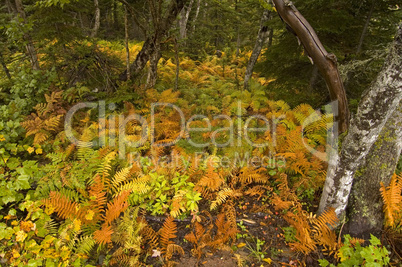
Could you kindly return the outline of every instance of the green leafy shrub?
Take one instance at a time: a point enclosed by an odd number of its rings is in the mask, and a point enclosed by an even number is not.
[[[372,235],[370,239],[370,246],[362,247],[359,242],[352,242],[353,239],[349,235],[345,235],[345,240],[344,245],[340,249],[338,253],[340,259],[340,263],[336,266],[341,267],[358,266],[377,267],[382,266],[386,266],[390,263],[389,253],[387,249],[381,245],[381,243],[379,239]],[[330,264],[324,259],[319,260],[321,266],[325,267],[328,266],[332,267],[337,265]]]

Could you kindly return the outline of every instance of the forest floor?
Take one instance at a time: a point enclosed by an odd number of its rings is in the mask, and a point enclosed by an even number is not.
[[[325,257],[322,252],[315,252],[306,256],[299,252],[294,251],[289,247],[288,243],[294,241],[294,233],[286,231],[292,229],[283,217],[269,204],[251,197],[247,197],[239,201],[235,207],[237,216],[236,222],[238,227],[237,240],[228,246],[224,246],[220,249],[212,249],[204,248],[204,253],[199,259],[193,255],[193,245],[185,240],[185,236],[190,232],[191,222],[191,218],[183,220],[174,220],[177,224],[177,237],[173,241],[184,249],[185,254],[180,256],[173,258],[178,267],[223,267],[246,266],[312,266],[320,266],[317,260],[321,258]],[[162,216],[146,216],[146,219],[156,232],[161,228],[163,222],[166,218]],[[156,257],[149,257],[145,263],[155,266],[163,266],[163,261]],[[317,198],[311,206],[313,210],[318,208],[318,199]],[[208,218],[203,217],[208,224]],[[216,217],[211,213],[212,218]],[[205,209],[209,210],[205,204]]]

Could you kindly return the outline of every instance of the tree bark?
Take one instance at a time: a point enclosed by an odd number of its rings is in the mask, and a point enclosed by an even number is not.
[[[32,40],[31,36],[27,33],[24,33],[24,38],[27,43],[25,46],[26,50],[26,53],[29,58],[33,70],[40,70],[39,62],[38,59]],[[23,23],[26,23],[26,16],[21,0],[15,0],[16,8],[19,15],[23,20]]]
[[[253,73],[253,70],[259,56],[261,52],[263,46],[270,34],[269,28],[264,24],[271,19],[271,14],[269,10],[265,9],[261,18],[259,31],[258,31],[256,43],[255,44],[251,55],[246,68],[244,82],[244,90],[248,90],[249,88],[249,81]]]
[[[357,114],[351,121],[350,128],[343,142],[341,152],[339,157],[335,157],[330,160],[327,175],[319,208],[319,214],[329,207],[333,207],[339,219],[343,220],[355,173],[365,160],[372,146],[376,141],[385,124],[392,115],[402,99],[402,24],[400,24],[397,35],[391,48],[382,70],[375,81],[367,92],[363,96],[359,104]]]
[[[146,84],[145,88],[152,88],[155,86],[157,79],[158,76],[157,71],[157,66],[159,61],[161,57],[160,46],[160,44],[156,44],[156,48],[154,53],[151,55],[150,60],[150,66],[148,70],[148,72]]]
[[[180,34],[180,38],[181,40],[186,38],[187,34],[187,25],[189,17],[192,7],[194,0],[190,0],[190,3],[186,7],[181,10],[181,13],[179,22],[179,26],[180,30],[179,29]]]
[[[388,186],[397,165],[402,148],[402,102],[400,102],[398,107],[387,121],[376,142],[371,148],[363,166],[356,172],[353,183],[347,211],[348,222],[344,228],[345,233],[365,239],[369,239],[371,234],[379,236],[382,230],[384,221],[383,202],[380,193],[380,182]]]
[[[324,77],[328,87],[330,95],[332,101],[338,101],[339,115],[337,118],[339,125],[339,131],[341,133],[346,131],[349,123],[349,110],[343,83],[337,68],[337,63],[335,55],[327,52],[321,43],[313,28],[289,0],[273,0],[278,13],[285,23],[291,27],[303,45],[307,53]]]
[[[188,0],[175,0],[171,2],[165,17],[157,17],[163,14],[155,12],[153,15],[154,32],[152,36],[148,36],[145,41],[143,47],[137,55],[135,60],[130,66],[130,72],[132,76],[137,76],[144,68],[147,62],[152,59],[154,63],[150,65],[155,64],[149,68],[151,69],[156,66],[159,59],[161,55],[160,49],[160,45],[163,39],[167,34],[169,29]],[[120,76],[120,80],[127,80],[127,74],[126,76],[127,69]],[[153,73],[149,73],[147,80],[151,81],[156,75],[152,77]],[[157,68],[154,70],[157,71]]]
[[[100,13],[99,2],[98,0],[94,0],[95,14],[95,18],[94,27],[92,31],[91,36],[93,38],[97,36],[98,31],[100,27]]]
[[[201,4],[201,0],[198,0],[197,5],[196,11],[193,21],[193,32],[195,32],[196,25],[196,21],[197,21],[200,9]]]

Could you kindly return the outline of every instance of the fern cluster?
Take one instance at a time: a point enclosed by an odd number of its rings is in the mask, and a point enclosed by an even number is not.
[[[330,254],[335,253],[339,247],[338,241],[334,231],[332,230],[336,225],[338,221],[334,209],[329,209],[323,213],[318,217],[312,216],[302,209],[302,206],[297,196],[293,190],[288,187],[287,175],[281,174],[278,179],[279,185],[278,184],[279,193],[273,193],[271,201],[276,210],[284,212],[283,218],[292,226],[296,229],[296,236],[297,242],[292,242],[288,245],[295,250],[307,254],[317,249],[317,246],[323,246],[326,251]]]

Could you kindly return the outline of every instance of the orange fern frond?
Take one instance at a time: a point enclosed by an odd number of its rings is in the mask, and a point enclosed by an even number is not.
[[[113,202],[108,204],[107,207],[104,217],[105,223],[109,224],[117,218],[119,217],[120,213],[125,211],[128,207],[128,204],[127,199],[129,195],[129,191],[123,191],[122,193],[113,200]]]
[[[172,220],[174,220],[173,217],[167,217],[161,229],[160,230],[160,241],[162,248],[162,252],[166,252],[168,245],[175,243],[170,239],[176,238],[177,228],[176,223]]]
[[[151,249],[157,249],[157,248],[159,245],[159,238],[156,232],[147,224],[145,220],[143,220],[144,226],[141,230],[140,232],[143,237],[143,240],[147,242]]]
[[[93,235],[95,240],[97,243],[102,245],[103,244],[111,243],[112,242],[111,237],[113,233],[112,227],[109,225],[105,223],[101,226],[103,227],[99,230],[96,230]]]
[[[402,177],[398,175],[394,174],[391,179],[390,185],[386,188],[382,182],[380,190],[384,202],[384,206],[383,208],[385,213],[386,221],[386,225],[390,227],[394,227],[398,223],[397,220],[398,216],[400,218],[399,214],[402,210],[400,206],[402,202],[402,198],[401,194],[402,190]]]
[[[171,257],[175,254],[179,254],[184,255],[184,251],[182,247],[178,245],[174,244],[168,244],[166,249],[166,253],[165,257],[167,260],[171,259]]]
[[[60,217],[64,219],[69,218],[71,219],[76,218],[82,219],[82,213],[79,206],[76,202],[72,201],[67,197],[58,192],[52,191],[49,195],[49,199],[45,199],[44,202],[46,206],[54,209],[54,210],[58,215]]]

